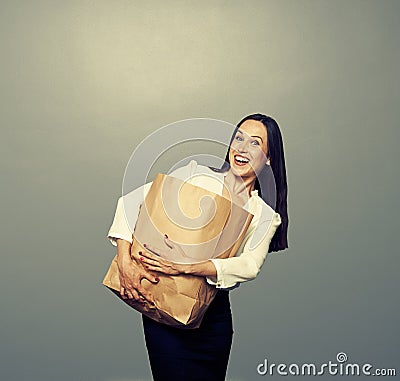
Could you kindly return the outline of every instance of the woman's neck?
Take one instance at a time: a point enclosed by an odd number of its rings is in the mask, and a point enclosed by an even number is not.
[[[246,199],[246,203],[249,197],[251,197],[251,193],[254,189],[255,185],[255,178],[247,177],[243,177],[235,175],[231,169],[229,169],[227,174],[225,177],[225,184],[232,193],[236,196],[240,198]]]

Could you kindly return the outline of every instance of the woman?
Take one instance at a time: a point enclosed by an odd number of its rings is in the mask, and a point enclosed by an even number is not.
[[[252,114],[240,121],[233,133],[224,165],[219,169],[202,166],[193,161],[187,166],[174,171],[171,176],[187,178],[194,174],[208,174],[204,178],[204,187],[208,187],[209,176],[212,172],[223,184],[220,190],[220,194],[240,204],[255,215],[247,232],[243,243],[235,257],[225,259],[215,258],[202,262],[190,264],[175,263],[162,258],[163,249],[153,247],[150,242],[146,244],[147,252],[133,253],[134,262],[130,255],[132,232],[127,223],[122,210],[122,198],[119,199],[116,213],[108,237],[117,248],[121,288],[120,293],[123,298],[132,298],[147,303],[154,303],[151,295],[139,284],[143,277],[154,283],[158,283],[157,272],[173,275],[188,274],[205,277],[208,283],[214,285],[219,291],[207,310],[199,328],[195,329],[181,329],[162,324],[142,315],[145,340],[154,380],[212,380],[219,381],[225,379],[233,335],[232,315],[230,307],[229,292],[244,282],[256,278],[269,252],[283,250],[288,247],[287,238],[288,219],[287,210],[287,192],[286,173],[282,138],[278,125],[272,118],[261,114]],[[135,192],[131,192],[137,206],[142,202],[146,192]],[[165,240],[166,247],[181,250],[179,246],[170,240],[166,233]],[[137,216],[138,211],[129,207],[130,212]],[[143,186],[141,190],[149,189],[150,183]],[[271,188],[271,175],[275,189]]]

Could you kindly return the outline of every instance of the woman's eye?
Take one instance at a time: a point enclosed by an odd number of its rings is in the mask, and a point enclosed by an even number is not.
[[[253,143],[251,144],[255,145],[259,145],[259,142],[256,140],[255,140],[251,142]]]
[[[236,136],[236,140],[241,141],[243,140],[240,136]]]

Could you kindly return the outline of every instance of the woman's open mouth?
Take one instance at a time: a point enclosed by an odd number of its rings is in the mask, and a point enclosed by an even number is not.
[[[234,157],[235,164],[239,166],[243,166],[247,164],[250,160],[247,158],[238,154],[237,153]]]

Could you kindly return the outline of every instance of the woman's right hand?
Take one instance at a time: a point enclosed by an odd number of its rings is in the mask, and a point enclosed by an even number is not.
[[[119,271],[120,289],[120,294],[123,299],[134,299],[142,303],[146,301],[150,303],[154,304],[153,295],[142,286],[141,281],[145,278],[151,282],[157,284],[159,279],[145,270],[141,263],[136,262],[136,260],[131,258],[130,253],[130,243],[118,238],[117,243],[118,252],[117,261]]]
[[[152,275],[145,270],[142,265],[138,264],[134,261],[129,259],[127,260],[120,261],[118,265],[119,269],[120,289],[120,294],[123,299],[129,298],[140,302],[144,302],[146,301],[152,304],[154,304],[153,296],[141,285],[141,281],[145,278],[151,282],[157,284],[160,279]]]

